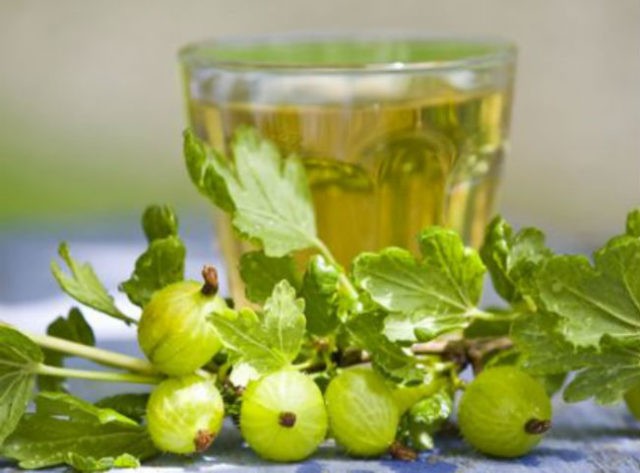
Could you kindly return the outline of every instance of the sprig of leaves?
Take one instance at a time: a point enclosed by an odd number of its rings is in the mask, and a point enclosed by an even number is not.
[[[384,313],[366,313],[354,316],[345,324],[345,328],[354,346],[365,350],[369,353],[373,366],[392,380],[400,384],[413,385],[422,383],[426,375],[425,370],[418,367],[418,360],[386,337],[383,332],[383,325]]]
[[[316,256],[312,259],[299,287],[299,294],[306,302],[307,331],[314,336],[335,338],[340,346],[355,345],[369,352],[377,369],[396,381],[410,382],[414,375],[415,359],[402,348],[417,342],[431,341],[445,334],[469,329],[465,336],[503,337],[511,336],[516,345],[513,359],[533,373],[561,375],[569,371],[589,372],[591,352],[601,354],[638,337],[640,288],[637,256],[640,252],[640,211],[632,211],[627,219],[626,234],[614,239],[594,255],[594,267],[583,256],[556,256],[546,245],[543,232],[528,227],[517,232],[501,217],[496,217],[489,226],[480,253],[466,247],[455,232],[439,228],[426,229],[419,237],[420,254],[418,258],[402,248],[389,248],[357,257],[353,265],[352,280],[360,290],[358,301],[348,300],[340,290],[341,282],[346,276],[331,257]],[[298,281],[291,257],[294,251],[308,247],[320,247],[315,240],[315,227],[293,228],[288,216],[298,215],[296,223],[312,221],[309,210],[309,191],[298,161],[294,161],[295,172],[285,172],[290,159],[283,159],[271,145],[260,141],[257,134],[243,130],[234,138],[233,159],[226,160],[188,133],[185,137],[185,152],[190,173],[198,188],[232,216],[235,228],[247,239],[262,244],[264,252],[250,253],[242,258],[241,272],[250,299],[261,303],[280,279],[288,280],[295,286]],[[505,312],[479,309],[484,274],[487,268],[497,293],[513,308]],[[287,238],[265,226],[260,219],[266,216],[288,232]],[[260,324],[258,316],[246,316],[246,329]],[[368,321],[362,316],[365,312],[378,314]],[[571,399],[575,386],[565,394]],[[603,345],[604,335],[612,339]],[[347,334],[346,343],[339,334]],[[600,393],[598,400],[608,398]]]
[[[69,312],[66,318],[61,316],[57,318],[48,326],[47,331],[48,335],[90,346],[95,346],[95,337],[92,329],[84,317],[79,308],[73,307]],[[63,378],[40,375],[38,378],[38,388],[43,391],[54,391],[65,390],[64,382]],[[50,366],[63,366],[66,355],[62,352],[44,349],[44,363]]]
[[[11,327],[0,325],[0,446],[15,429],[31,398],[35,383],[35,374],[36,366],[43,361],[44,356],[40,348],[26,336]]]
[[[120,289],[127,294],[132,303],[142,307],[150,300],[154,292],[170,284],[184,279],[184,273],[186,249],[178,234],[178,219],[172,209],[167,206],[159,206],[155,205],[147,208],[142,216],[142,227],[149,243],[147,250],[137,259],[133,273],[129,279],[120,285]]]
[[[487,316],[477,307],[480,299],[485,268],[476,251],[465,247],[458,234],[450,230],[434,227],[424,231],[418,238],[422,258],[418,260],[406,250],[398,248],[389,248],[377,253],[364,253],[355,259],[353,271],[356,282],[378,305],[390,313],[385,325],[385,332],[391,340],[404,342],[429,341],[444,333],[465,328],[474,318]]]
[[[219,314],[212,315],[211,320],[224,345],[236,358],[236,363],[245,365],[244,369],[251,369],[249,378],[261,375],[289,366],[298,355],[305,332],[304,301],[296,298],[296,290],[284,279],[275,286],[271,295],[265,303],[263,312],[258,314],[251,309],[227,310]]]
[[[628,236],[621,236],[613,239],[602,248],[594,253],[594,266],[583,256],[556,256],[545,262],[536,278],[536,283],[539,293],[539,301],[546,310],[559,315],[562,333],[568,341],[578,346],[597,346],[604,333],[618,340],[640,341],[640,239]]]
[[[640,354],[637,349],[640,333],[640,238],[633,233],[639,213],[633,210],[627,218],[627,234],[615,237],[593,254],[594,264],[581,255],[553,256],[542,262],[535,275],[536,299],[539,311],[515,322],[512,329],[512,336],[527,359],[526,364],[533,372],[544,373],[578,371],[564,391],[565,401],[574,402],[593,397],[601,403],[611,403],[619,400],[627,390],[640,382]]]
[[[593,397],[600,403],[615,402],[640,381],[640,209],[629,213],[625,230],[594,253],[593,262],[582,256],[555,255],[546,245],[543,233],[531,227],[515,232],[505,220],[497,216],[489,226],[480,252],[466,247],[455,231],[435,227],[424,230],[419,236],[419,256],[399,247],[360,254],[348,274],[317,236],[309,188],[301,159],[281,156],[275,146],[250,130],[241,128],[232,139],[232,157],[224,157],[189,133],[185,133],[185,157],[190,177],[198,189],[230,217],[237,234],[259,248],[244,254],[238,265],[250,301],[263,305],[211,314],[210,321],[226,348],[204,369],[217,370],[230,412],[238,413],[238,389],[252,379],[283,368],[311,371],[321,385],[344,366],[367,361],[402,392],[404,417],[399,436],[418,449],[432,447],[432,435],[451,414],[453,392],[459,384],[457,360],[447,350],[450,345],[467,350],[471,346],[503,347],[503,351],[483,353],[473,360],[487,365],[514,364],[549,382],[546,386],[557,389],[568,372],[574,373],[562,394],[569,403]],[[34,341],[14,329],[0,324],[0,455],[17,460],[26,469],[66,464],[83,471],[139,466],[139,461],[157,454],[143,424],[147,394],[121,394],[90,404],[63,392],[40,392],[34,412],[26,412],[38,373],[80,376],[83,372],[60,369],[65,355],[41,350]],[[131,277],[120,286],[134,304],[144,307],[155,291],[184,278],[185,247],[178,235],[178,218],[168,206],[149,206],[141,222],[149,246],[137,260]],[[130,324],[136,322],[120,310],[89,264],[74,261],[66,244],[60,245],[60,255],[69,272],[52,262],[53,273],[63,290],[83,304]],[[67,318],[59,317],[48,329],[49,335],[90,346],[96,342],[92,331],[78,309],[73,308]],[[508,308],[482,310],[479,306],[486,269]],[[101,379],[142,379],[133,373],[109,373]],[[39,387],[59,390],[62,385],[42,376]],[[93,348],[76,345],[70,353],[87,356]],[[297,270],[303,255],[311,255],[301,276]],[[140,368],[139,360],[129,359],[117,366]],[[432,346],[446,346],[434,352]]]
[[[275,146],[267,140],[262,140],[256,132],[247,128],[241,128],[236,133],[232,144],[233,160],[225,160],[217,152],[203,144],[188,131],[185,135],[184,152],[189,173],[196,187],[222,209],[230,213],[234,228],[245,238],[261,245],[266,255],[272,257],[281,257],[295,251],[317,246],[315,219],[310,193],[303,165],[299,158],[293,156],[283,159]]]
[[[497,216],[491,222],[487,228],[484,241],[480,250],[480,254],[484,263],[488,269],[496,292],[506,301],[512,304],[518,303],[533,290],[531,283],[535,272],[541,262],[550,257],[553,253],[545,244],[545,236],[540,230],[533,228],[525,228],[514,234],[512,227],[502,217]]]
[[[24,416],[13,433],[7,438],[0,449],[0,453],[5,457],[17,460],[22,468],[37,469],[61,464],[65,464],[82,471],[93,471],[113,468],[138,467],[139,461],[158,454],[145,428],[133,420],[111,409],[99,408],[79,399],[64,393],[41,392],[35,400],[36,411]]]
[[[136,320],[128,316],[116,307],[113,297],[108,292],[95,273],[90,264],[76,262],[71,256],[69,248],[66,243],[61,243],[58,250],[59,255],[67,266],[70,272],[69,274],[65,273],[56,261],[52,261],[51,266],[52,273],[63,291],[79,302],[85,305],[117,319],[121,320],[128,324],[136,324]]]

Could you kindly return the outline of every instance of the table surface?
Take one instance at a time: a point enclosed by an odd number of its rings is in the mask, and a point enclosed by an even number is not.
[[[640,424],[631,417],[623,406],[606,408],[589,403],[567,405],[556,399],[553,428],[538,448],[521,459],[505,461],[488,458],[475,452],[454,434],[438,438],[434,452],[424,454],[415,462],[402,462],[389,459],[373,460],[348,459],[329,441],[310,460],[296,465],[270,464],[259,459],[244,445],[236,428],[229,423],[206,455],[188,459],[164,455],[146,463],[140,470],[166,472],[264,472],[301,473],[430,472],[434,473],[473,472],[539,472],[543,473],[640,472]],[[90,260],[108,288],[113,288],[128,275],[136,256],[146,244],[135,230],[136,223],[126,221],[126,225],[79,227],[69,230],[51,229],[35,232],[31,230],[0,230],[0,320],[43,332],[50,321],[70,307],[72,301],[59,293],[54,282],[48,275],[49,261],[56,255],[57,240],[68,239],[74,256],[82,260]],[[131,353],[136,351],[134,333],[118,322],[86,310],[85,314],[98,334],[99,345]],[[194,275],[203,262],[219,262],[208,225],[192,221],[186,236],[189,253],[187,272]],[[119,391],[119,386],[75,380],[70,383],[72,392],[90,401]],[[0,473],[17,471],[8,463],[0,460]],[[131,308],[122,296],[117,296],[117,301],[124,309]],[[77,367],[87,367],[88,363],[80,360],[73,364]]]

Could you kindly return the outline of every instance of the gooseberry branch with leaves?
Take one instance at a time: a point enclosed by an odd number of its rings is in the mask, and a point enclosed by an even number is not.
[[[309,458],[329,434],[346,454],[358,457],[389,455],[402,460],[416,460],[419,451],[431,449],[456,408],[456,392],[464,392],[457,404],[460,432],[473,447],[492,456],[521,456],[535,447],[552,424],[550,396],[559,391],[568,403],[590,398],[607,405],[625,398],[633,414],[640,412],[640,209],[629,212],[626,228],[595,252],[592,257],[554,254],[538,229],[526,228],[516,232],[500,216],[491,221],[480,251],[465,246],[457,232],[441,227],[426,228],[418,235],[419,255],[397,247],[359,254],[348,268],[342,267],[318,235],[303,161],[294,156],[283,157],[275,146],[247,127],[236,132],[229,156],[223,156],[188,131],[184,135],[185,163],[194,186],[228,216],[236,234],[254,247],[236,262],[251,305],[235,307],[219,295],[216,270],[205,264],[200,281],[185,280],[186,247],[180,237],[177,217],[168,206],[151,206],[143,213],[142,226],[148,245],[119,289],[141,310],[140,316],[123,312],[91,266],[75,260],[67,244],[60,244],[60,262],[52,262],[52,273],[62,289],[79,304],[119,320],[136,330],[144,359],[94,347],[96,338],[78,306],[52,322],[45,336],[0,324],[0,456],[14,460],[25,469],[65,464],[84,472],[130,467],[164,452],[188,455],[205,451],[219,437],[224,416],[232,417],[249,446],[266,460],[288,462]],[[148,384],[151,394],[120,393],[92,404],[69,393],[63,380],[78,377],[97,381]],[[498,309],[479,306],[486,272],[505,304]],[[106,368],[80,371],[63,366],[68,357],[86,358]],[[301,275],[294,261],[302,252],[310,256]],[[466,383],[459,375],[469,365],[476,378]]]

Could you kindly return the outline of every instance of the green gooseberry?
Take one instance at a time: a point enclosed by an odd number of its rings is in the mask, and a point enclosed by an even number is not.
[[[498,457],[512,458],[522,456],[534,448],[541,440],[544,434],[551,426],[552,407],[549,397],[541,383],[516,367],[508,366],[500,366],[482,371],[467,387],[461,399],[458,412],[458,422],[463,437],[476,449],[486,454]]]
[[[155,446],[162,451],[180,454],[189,454],[206,450],[211,444],[221,429],[224,416],[224,404],[221,396],[212,378],[204,378],[197,375],[190,375],[185,377],[175,378],[170,378],[161,382],[152,392],[147,405],[147,419],[148,431]]]
[[[191,281],[184,281],[171,284],[156,292],[143,310],[138,329],[138,342],[146,356],[159,371],[172,376],[180,376],[192,373],[209,362],[222,346],[221,342],[212,324],[208,319],[213,313],[217,313],[227,308],[226,302],[217,293],[217,275],[213,267],[207,266],[203,269],[204,285]]]
[[[331,431],[337,443],[345,449],[349,455],[360,457],[373,457],[381,455],[389,450],[395,439],[400,417],[400,411],[391,391],[382,377],[371,369],[363,368],[352,368],[344,371],[333,379],[329,384],[325,393],[325,398]]]
[[[283,462],[301,461],[311,455],[325,438],[328,425],[326,409],[321,391],[311,378],[295,370],[282,370],[265,376],[255,381],[250,382],[242,396],[240,415],[240,427],[243,437],[252,449],[262,457],[268,460]]]

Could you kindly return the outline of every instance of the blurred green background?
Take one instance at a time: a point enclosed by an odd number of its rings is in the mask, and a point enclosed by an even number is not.
[[[331,32],[388,31],[503,36],[515,40],[520,50],[512,131],[512,149],[502,191],[502,210],[522,222],[551,228],[594,245],[620,227],[627,210],[640,202],[640,0],[540,0],[531,2],[508,0],[387,0],[324,0],[320,2],[293,0],[176,1],[72,0],[45,1],[1,0],[0,9],[0,228],[70,221],[93,221],[136,214],[149,201],[170,202],[185,210],[205,205],[191,188],[181,162],[181,133],[185,120],[175,51],[186,42],[217,36],[309,31]]]

